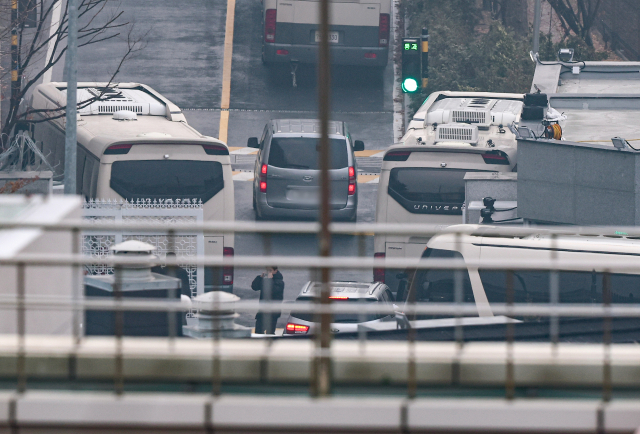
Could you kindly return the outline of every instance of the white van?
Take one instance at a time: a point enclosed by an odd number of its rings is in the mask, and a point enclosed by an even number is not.
[[[421,223],[446,226],[463,223],[462,216],[465,203],[465,190],[464,177],[467,172],[516,172],[517,141],[514,132],[520,122],[525,100],[525,94],[451,92],[445,91],[431,94],[415,114],[401,143],[390,147],[384,154],[379,181],[376,211],[376,223],[417,224]],[[376,235],[374,239],[374,251],[377,258],[419,257],[429,238],[421,237]],[[397,290],[397,270],[374,269],[374,280],[386,283],[393,291]],[[560,114],[550,109],[546,114],[549,119]]]
[[[461,259],[467,262],[489,261],[493,263],[502,261],[517,262],[525,265],[537,261],[547,261],[555,257],[559,264],[566,263],[559,272],[559,303],[603,303],[604,293],[609,303],[640,303],[640,269],[637,265],[640,258],[640,238],[620,235],[610,235],[600,236],[560,235],[553,239],[551,235],[532,232],[523,236],[501,236],[499,227],[483,225],[461,225],[448,228],[451,232],[436,235],[429,241],[422,255],[423,259]],[[475,302],[479,316],[492,316],[491,303],[507,303],[507,270],[501,270],[467,267],[463,274],[463,297],[465,302]],[[454,270],[423,269],[409,272],[407,294],[400,294],[402,299],[435,302],[454,302]],[[512,271],[513,303],[550,303],[550,270],[520,270],[516,269]],[[466,230],[466,234],[455,235],[455,229]],[[604,279],[604,271],[609,271],[607,285]]]
[[[233,221],[235,217],[234,190],[228,146],[219,140],[201,134],[189,125],[179,107],[148,86],[137,83],[122,83],[106,87],[107,83],[78,83],[78,103],[100,97],[96,101],[78,109],[77,136],[77,193],[86,198],[164,201],[177,199],[203,202],[204,221]],[[36,123],[33,132],[35,140],[42,143],[42,151],[56,171],[55,176],[62,177],[64,168],[65,116],[50,120],[50,113],[46,121]],[[66,83],[52,83],[38,85],[34,90],[31,105],[35,109],[59,109],[66,106]],[[217,241],[215,248],[208,246],[208,254],[232,256],[234,252],[234,234],[207,234]],[[233,283],[233,270],[226,267],[222,277],[223,286],[228,289]]]
[[[343,65],[360,65],[384,68],[388,63],[391,22],[391,0],[329,0],[330,14],[331,19],[329,37],[332,64]],[[311,64],[317,63],[320,35],[319,2],[311,0],[263,0],[264,36],[262,57],[263,63],[286,63],[295,62]]]

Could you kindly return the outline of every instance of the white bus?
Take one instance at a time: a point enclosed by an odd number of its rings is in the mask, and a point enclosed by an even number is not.
[[[329,0],[331,19],[329,37],[332,64],[343,65],[359,65],[383,68],[387,65],[389,52],[391,20],[391,0]],[[319,17],[319,2],[306,0],[263,0],[264,33],[262,59],[266,64],[295,62],[311,64],[317,63],[318,55],[318,44],[320,40]]]
[[[401,143],[390,147],[384,155],[379,182],[376,212],[376,223],[417,224],[421,223],[446,226],[462,223],[463,208],[465,204],[465,190],[464,177],[467,172],[510,172],[516,170],[517,141],[512,128],[519,125],[526,95],[520,94],[453,92],[444,91],[431,94],[415,114]],[[374,241],[374,255],[379,258],[419,257],[429,239],[424,237],[376,235]],[[393,291],[397,290],[399,270],[374,269],[374,280],[386,283]],[[556,114],[550,111],[548,116]]]
[[[179,107],[148,86],[136,83],[122,83],[106,88],[106,83],[78,83],[78,103],[99,97],[96,101],[80,109],[77,124],[77,170],[76,177],[77,193],[86,198],[140,200],[180,200],[203,201],[204,221],[233,221],[235,217],[233,181],[228,146],[215,138],[202,135],[188,124]],[[60,177],[64,169],[65,118],[61,117],[34,124],[34,138],[43,144],[43,152]],[[37,85],[30,105],[36,109],[59,109],[66,106],[66,83],[53,83]],[[216,242],[207,244],[205,253],[212,255],[234,255],[234,236],[227,234],[208,234],[208,238]],[[229,289],[233,283],[233,270],[226,268],[221,278],[224,289]],[[219,286],[214,282],[205,280],[205,286]]]

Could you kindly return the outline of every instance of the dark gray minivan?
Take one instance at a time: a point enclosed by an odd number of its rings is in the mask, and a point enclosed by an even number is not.
[[[248,147],[259,148],[254,169],[253,204],[257,219],[317,219],[319,214],[320,192],[319,143],[320,135],[320,124],[318,120],[300,119],[282,119],[269,121],[260,139],[253,137],[248,139]],[[357,170],[354,152],[365,149],[362,141],[352,141],[345,122],[331,121],[329,125],[331,194],[330,199],[333,220],[355,221],[357,208]]]

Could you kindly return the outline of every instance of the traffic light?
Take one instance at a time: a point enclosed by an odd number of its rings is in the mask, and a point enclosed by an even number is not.
[[[402,91],[406,93],[413,93],[419,91],[421,80],[421,61],[420,38],[403,38],[402,63],[402,84],[401,82]]]

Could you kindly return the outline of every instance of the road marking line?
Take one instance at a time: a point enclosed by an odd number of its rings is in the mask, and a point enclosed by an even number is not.
[[[254,148],[244,147],[229,147],[230,153],[230,154],[237,155],[244,155],[257,154],[258,150]]]
[[[48,43],[47,53],[45,59],[45,65],[52,57],[56,38],[51,37],[57,32],[59,26],[61,10],[61,5],[62,1],[58,1],[58,2],[54,4],[51,14],[51,22],[49,32],[49,37],[50,39]],[[47,83],[51,82],[53,66],[43,74],[43,83]]]
[[[234,171],[233,174],[233,180],[236,181],[253,181],[254,177],[253,172],[238,172]]]
[[[228,128],[230,96],[230,89],[231,71],[233,47],[234,20],[235,16],[235,0],[227,0],[224,49],[222,86],[221,105],[221,110],[219,133],[219,139],[226,143],[228,138]]]
[[[358,175],[357,182],[360,183],[377,183],[378,181],[379,175]]]

